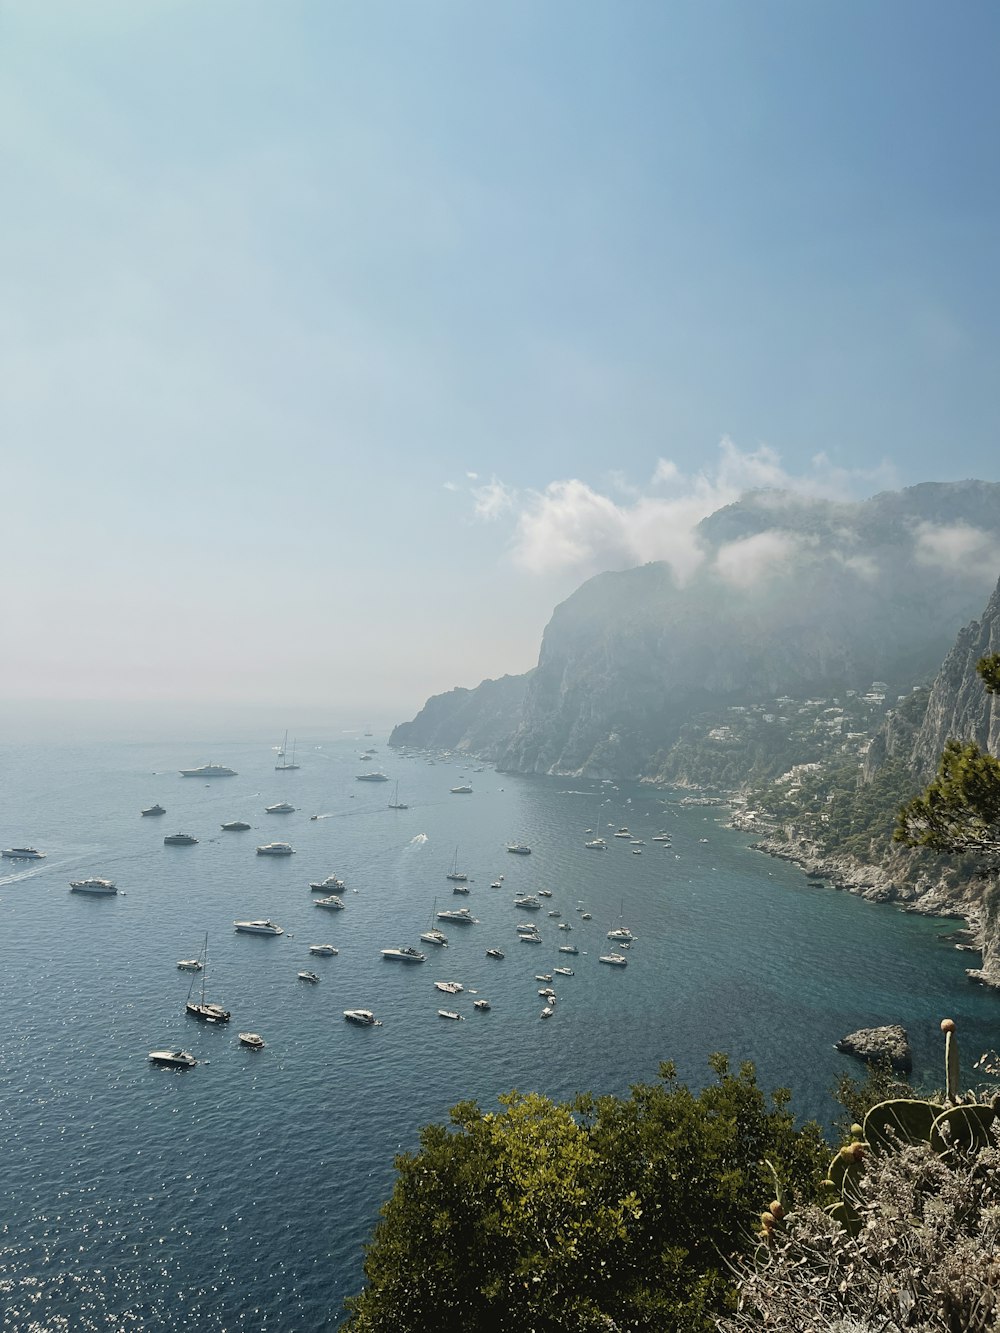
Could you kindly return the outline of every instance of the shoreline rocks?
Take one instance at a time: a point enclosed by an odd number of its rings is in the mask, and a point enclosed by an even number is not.
[[[860,1029],[842,1038],[834,1044],[835,1049],[842,1053],[851,1055],[867,1063],[877,1063],[887,1060],[897,1072],[908,1073],[912,1071],[912,1053],[905,1028],[896,1023],[879,1027]]]

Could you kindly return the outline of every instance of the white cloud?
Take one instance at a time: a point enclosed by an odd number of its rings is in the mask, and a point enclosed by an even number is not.
[[[454,482],[447,481],[442,484],[444,489],[450,492],[458,492],[461,488]]]
[[[695,531],[700,520],[752,490],[773,490],[808,498],[846,499],[861,486],[892,484],[892,469],[885,462],[871,472],[853,472],[833,467],[823,454],[813,458],[807,475],[795,476],[785,469],[777,452],[766,445],[745,453],[728,438],[722,438],[715,463],[687,476],[672,459],[658,458],[647,493],[628,487],[618,473],[610,476],[611,487],[626,494],[620,502],[577,478],[553,481],[542,490],[517,491],[494,478],[488,486],[470,488],[476,517],[492,521],[508,511],[515,518],[509,553],[515,564],[532,574],[569,573],[585,576],[601,570],[626,568],[656,560],[667,561],[679,582],[687,579],[706,558]],[[772,499],[777,511],[786,500],[777,494]],[[750,552],[763,562],[763,546]]]
[[[965,523],[942,525],[925,522],[918,525],[915,531],[915,553],[917,561],[926,566],[936,567],[955,572],[966,571],[970,577],[995,577],[1000,566],[1000,545],[992,534]]]
[[[505,485],[494,476],[489,483],[474,487],[470,490],[474,501],[474,513],[477,518],[487,521],[495,521],[505,512],[513,507],[517,494],[516,490]]]
[[[769,530],[720,546],[713,566],[723,579],[736,587],[748,588],[789,568],[808,546],[816,544],[797,535],[776,530]]]

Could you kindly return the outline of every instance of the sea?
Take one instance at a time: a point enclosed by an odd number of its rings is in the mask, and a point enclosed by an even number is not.
[[[692,1086],[707,1082],[710,1052],[754,1062],[764,1087],[791,1086],[796,1113],[831,1124],[836,1075],[855,1068],[832,1044],[856,1027],[901,1021],[915,1046],[915,1080],[941,1084],[940,1018],[956,1018],[967,1071],[978,1054],[999,1044],[1000,998],[968,983],[963,969],[975,960],[940,937],[956,924],[923,918],[808,883],[800,869],[752,851],[747,836],[725,828],[725,812],[646,785],[508,775],[471,761],[390,751],[383,736],[327,730],[298,736],[295,771],[276,771],[275,738],[31,742],[0,746],[0,842],[45,851],[42,861],[0,861],[0,1152],[0,1308],[3,1330],[297,1330],[338,1328],[345,1298],[362,1286],[364,1247],[394,1182],[394,1155],[417,1147],[419,1129],[469,1097],[488,1110],[511,1088],[567,1099],[582,1091],[623,1094],[671,1060]],[[193,976],[175,965],[206,949],[205,996],[232,1011],[229,1025],[204,1025],[184,1012]],[[446,926],[447,948],[418,944],[438,911],[468,905],[477,924]],[[343,912],[318,910],[308,883],[335,873],[345,881]],[[636,935],[623,968],[599,964],[611,930],[624,924]],[[187,1048],[200,1062],[185,1072],[151,1066],[150,1049]],[[120,893],[102,899],[69,892],[71,879],[112,877]],[[233,922],[270,917],[285,929],[280,938],[236,934]],[[178,770],[209,762],[234,767],[237,777],[183,779]],[[428,956],[419,966],[383,960],[382,949],[417,944]],[[344,1021],[345,1008],[371,1008],[383,1025],[366,1029]],[[552,974],[557,1003],[544,1021],[538,975]],[[287,859],[256,856],[254,848],[281,839],[296,849]],[[515,908],[515,894],[545,890],[540,911]],[[259,1031],[267,1046],[257,1053],[239,1045],[239,1030]],[[521,944],[514,927],[531,918],[543,942]],[[471,892],[457,896],[446,875],[458,862]],[[181,830],[199,839],[193,846],[164,846],[163,837]],[[460,981],[461,994],[441,995],[434,980]],[[308,945],[331,942],[337,956],[310,956]],[[223,833],[221,823],[241,818],[251,829]],[[357,781],[370,770],[384,770],[388,783]],[[139,810],[159,802],[167,814],[142,818]],[[584,848],[594,836],[607,838],[606,852]],[[530,846],[530,855],[509,854],[509,842]],[[264,813],[285,800],[294,814]]]

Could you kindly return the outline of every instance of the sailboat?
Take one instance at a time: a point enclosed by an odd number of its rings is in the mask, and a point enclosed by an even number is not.
[[[409,808],[407,804],[398,802],[398,780],[396,780],[392,797],[392,799],[388,804],[388,809],[399,810],[405,810]]]
[[[445,876],[448,880],[461,883],[467,882],[468,878],[467,873],[458,870],[458,848],[456,847],[454,860],[452,870]]]
[[[434,926],[437,899],[435,898],[432,910],[431,922],[429,928],[419,936],[422,941],[447,948],[448,942],[447,936],[439,929]]]
[[[275,771],[288,771],[297,770],[301,767],[295,763],[295,747],[297,742],[293,740],[290,763],[287,758],[287,739],[288,733],[286,729],[285,736],[281,747],[278,753],[280,761],[275,767]]]
[[[203,1021],[213,1023],[221,1023],[230,1021],[231,1013],[218,1004],[205,1002],[205,994],[207,975],[207,933],[201,959],[201,997],[199,1002],[192,999],[195,979],[193,977],[185,1007],[187,1013]]]

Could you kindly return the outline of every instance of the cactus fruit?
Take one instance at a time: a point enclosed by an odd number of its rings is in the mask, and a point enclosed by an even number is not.
[[[929,1101],[899,1098],[880,1103],[870,1109],[865,1118],[864,1127],[865,1138],[874,1153],[893,1152],[902,1143],[915,1144],[929,1142],[933,1123],[944,1108]]]
[[[785,1214],[785,1209],[779,1200],[773,1200],[769,1206],[769,1212],[776,1221],[781,1221]]]

